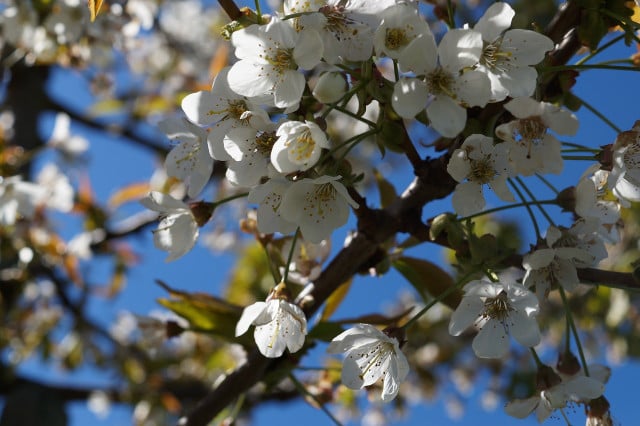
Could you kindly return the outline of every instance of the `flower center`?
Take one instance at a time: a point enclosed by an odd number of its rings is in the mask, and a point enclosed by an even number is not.
[[[536,116],[518,120],[517,128],[520,135],[523,140],[532,141],[530,142],[539,143],[543,139],[547,131],[547,127],[539,116]]]
[[[369,371],[373,368],[376,369],[380,368],[384,359],[386,359],[387,355],[394,353],[394,345],[390,342],[380,342],[375,346],[368,352],[364,352],[356,354],[362,358],[368,361],[362,370],[361,374],[359,375],[360,379],[364,381],[364,378]]]
[[[226,119],[230,117],[237,120],[241,120],[242,115],[248,110],[246,103],[242,100],[239,99],[227,100],[227,108],[220,110],[214,110],[212,109],[207,112],[207,115],[211,116],[212,115],[221,114],[225,112],[227,113],[222,119],[222,120]]]
[[[623,160],[624,164],[627,169],[635,169],[640,168],[640,145],[636,144],[628,146],[623,155]]]
[[[292,142],[296,143],[290,151],[290,155],[293,156],[292,160],[298,163],[305,163],[310,158],[313,153],[316,144],[312,137],[310,130],[304,130],[292,141],[287,141],[286,146],[289,146]]]
[[[456,94],[454,93],[453,88],[454,79],[452,75],[441,68],[439,68],[427,75],[426,80],[428,91],[434,95],[444,94],[454,99],[456,98]]]
[[[257,151],[263,155],[266,156],[270,155],[272,149],[277,139],[275,132],[262,132],[256,136],[256,143]]]
[[[511,306],[506,292],[503,290],[494,298],[487,298],[484,303],[484,309],[482,313],[482,316],[488,319],[495,319],[501,322],[503,322],[509,317],[509,313],[515,309]]]
[[[278,48],[275,53],[275,55],[266,58],[268,62],[272,65],[279,74],[283,74],[285,71],[298,68],[293,60],[293,48],[286,49],[282,48]]]
[[[471,160],[471,165],[470,180],[483,184],[486,184],[492,181],[496,174],[496,172],[493,163],[489,157],[486,157],[480,160]]]
[[[505,71],[503,65],[509,61],[512,55],[511,52],[501,51],[502,37],[501,37],[491,43],[487,44],[484,48],[480,59],[480,63],[490,69],[500,71]]]
[[[338,6],[324,5],[319,10],[320,13],[324,14],[327,19],[327,23],[325,24],[325,28],[329,31],[335,34],[345,32],[347,28],[348,24],[348,18],[345,16],[344,11],[345,10],[344,6]]]
[[[387,28],[385,34],[385,38],[384,42],[386,47],[391,50],[395,50],[408,44],[410,39],[408,38],[405,30],[401,28]]]

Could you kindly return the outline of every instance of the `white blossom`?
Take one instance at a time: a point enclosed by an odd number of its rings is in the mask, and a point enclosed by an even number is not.
[[[286,174],[296,171],[303,171],[313,167],[320,157],[322,148],[329,148],[330,145],[324,133],[316,123],[309,121],[302,122],[298,121],[285,121],[278,129],[276,133],[278,138],[273,146],[271,153],[271,162],[277,171],[281,173]]]
[[[475,30],[481,33],[484,44],[482,55],[478,64],[477,69],[487,74],[491,82],[491,102],[501,101],[508,97],[531,96],[535,89],[538,75],[536,70],[533,66],[541,62],[547,51],[553,50],[554,45],[553,41],[544,35],[530,30],[519,29],[507,30],[515,13],[509,4],[502,2],[496,2],[489,7],[474,27]]]
[[[210,154],[207,139],[207,132],[203,129],[184,118],[170,118],[159,122],[158,127],[171,139],[180,142],[170,151],[165,160],[165,168],[168,175],[180,179],[187,185],[189,197],[196,197],[208,182],[213,170],[213,159]]]
[[[224,147],[230,158],[227,164],[226,178],[233,184],[245,187],[252,187],[260,183],[261,178],[269,174],[270,160],[272,149],[277,139],[275,131],[275,124],[267,130],[259,130],[249,127],[241,127],[230,130],[224,138]]]
[[[253,25],[233,33],[231,40],[239,61],[232,66],[227,77],[230,88],[238,94],[249,97],[261,96],[267,94],[273,95],[274,106],[281,108],[293,108],[298,105],[306,84],[303,74],[297,71],[298,67],[309,70],[319,63],[323,53],[322,40],[316,31],[308,29],[298,32],[285,21],[273,17],[267,25]]]
[[[398,394],[400,383],[404,381],[409,371],[408,362],[401,349],[397,338],[388,335],[369,324],[357,324],[334,338],[326,351],[331,354],[345,353],[341,376],[344,385],[352,389],[360,389],[374,384],[383,377],[383,388],[381,396],[382,401],[387,402],[395,398]]]
[[[471,325],[477,326],[480,330],[474,339],[472,345],[475,354],[481,358],[500,358],[506,355],[509,349],[508,334],[525,347],[534,347],[542,340],[536,317],[539,311],[537,297],[520,284],[505,282],[492,282],[477,280],[468,283],[464,288],[465,293],[459,305],[452,315],[449,324],[449,333],[455,336],[459,335]]]
[[[154,243],[156,247],[169,253],[165,261],[172,261],[182,256],[191,250],[195,244],[199,233],[199,229],[190,207],[185,203],[174,198],[170,195],[155,191],[153,191],[145,198],[141,200],[141,204],[149,209],[160,213],[161,219],[157,230],[154,231]]]
[[[339,101],[346,92],[348,88],[348,84],[344,76],[338,72],[326,72],[319,77],[312,92],[313,96],[319,101],[323,103],[333,103]]]
[[[211,126],[207,137],[209,146],[209,152],[212,158],[221,161],[226,161],[231,159],[223,147],[223,140],[230,131],[237,128],[252,128],[261,130],[270,124],[270,120],[268,114],[250,99],[231,90],[227,80],[230,67],[225,67],[218,74],[214,80],[210,91],[199,91],[188,95],[181,101],[181,107],[189,120],[201,126]]]
[[[257,225],[260,232],[267,234],[278,232],[286,234],[296,231],[297,224],[285,219],[282,215],[281,205],[284,194],[291,187],[292,183],[283,177],[275,177],[262,184],[258,185],[251,189],[247,198],[248,202],[258,204],[257,215]]]
[[[279,211],[284,219],[298,226],[304,238],[310,242],[317,243],[329,237],[334,230],[346,223],[350,212],[349,207],[358,208],[358,204],[351,198],[343,184],[339,182],[340,176],[329,176],[325,175],[315,179],[305,178],[295,182],[289,187],[283,196]]]
[[[300,307],[289,302],[285,286],[281,283],[272,290],[265,302],[257,302],[245,308],[236,326],[236,336],[244,335],[251,325],[255,325],[254,337],[257,347],[264,356],[270,358],[279,358],[288,347],[290,353],[296,352],[302,348],[307,331],[307,323],[305,315]]]
[[[632,129],[619,134],[613,146],[613,167],[608,179],[608,186],[618,198],[622,205],[626,207],[630,207],[630,202],[635,202],[640,201],[640,121],[636,121]]]
[[[480,212],[486,206],[482,188],[486,184],[504,201],[510,202],[515,200],[507,185],[507,179],[511,173],[510,165],[508,159],[507,145],[504,143],[494,144],[493,139],[479,134],[473,134],[467,138],[460,148],[455,150],[447,166],[447,171],[456,181],[460,182],[455,188],[452,199],[454,210],[461,216],[466,216]]]
[[[421,17],[415,4],[405,2],[389,7],[381,13],[382,20],[374,35],[373,40],[374,48],[377,56],[386,56],[394,59],[398,59],[408,45],[415,39],[425,33],[431,34],[429,26],[423,17]]]
[[[331,65],[341,61],[366,61],[372,56],[374,32],[380,21],[380,12],[397,2],[393,0],[379,0],[375,1],[361,0],[327,0],[326,2],[312,1],[287,0],[284,4],[285,14],[305,12],[318,12],[305,14],[297,18],[296,26],[300,28],[310,28],[318,31],[324,46],[324,60]]]
[[[527,97],[516,97],[503,106],[517,119],[500,125],[496,129],[496,135],[510,145],[510,157],[514,165],[514,170],[518,173],[526,176],[538,173],[548,173],[559,174],[563,168],[563,162],[561,154],[561,144],[548,130],[550,129],[561,135],[574,135],[578,128],[578,121],[573,113],[546,102],[539,102]]]
[[[548,418],[555,410],[561,410],[571,403],[584,403],[603,395],[605,387],[601,377],[592,377],[581,374],[563,377],[559,375],[554,375],[557,382],[540,390],[531,397],[524,399],[518,399],[508,402],[505,407],[506,413],[516,418],[523,419],[535,412],[538,422],[542,422]]]
[[[486,74],[470,68],[477,64],[481,57],[483,44],[480,33],[469,29],[456,29],[447,32],[436,49],[435,37],[429,31],[414,39],[403,51],[398,60],[401,70],[413,72],[417,77],[404,77],[395,83],[392,99],[393,108],[403,118],[412,118],[426,107],[427,116],[433,129],[446,137],[454,137],[464,129],[467,117],[466,108],[473,106],[485,106],[490,98],[490,84]]]

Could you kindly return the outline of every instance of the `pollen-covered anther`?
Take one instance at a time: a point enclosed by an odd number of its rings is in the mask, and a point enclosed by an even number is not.
[[[494,319],[502,322],[506,320],[514,309],[510,304],[506,291],[502,291],[494,298],[487,298],[484,303],[484,308],[482,316],[488,319]]]
[[[386,47],[391,50],[396,50],[401,47],[406,46],[410,41],[407,35],[405,30],[401,28],[390,28],[386,30],[384,42]]]

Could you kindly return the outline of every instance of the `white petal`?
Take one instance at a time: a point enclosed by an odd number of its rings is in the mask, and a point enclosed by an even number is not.
[[[240,60],[233,65],[227,77],[230,88],[235,92],[241,95],[250,97],[259,96],[269,92],[273,91],[277,78],[277,74],[271,65],[252,62],[251,60]]]
[[[241,335],[245,333],[253,323],[256,318],[265,310],[266,306],[265,302],[260,301],[252,304],[244,308],[243,312],[236,326],[235,335],[236,337]]]
[[[509,318],[510,322],[509,331],[516,341],[526,347],[533,347],[539,344],[541,339],[540,330],[535,318],[527,316],[518,311],[512,313]]]
[[[409,119],[413,117],[425,108],[429,95],[426,84],[423,81],[416,78],[403,78],[395,83],[392,98],[392,105],[394,109],[401,117]]]
[[[438,49],[438,54],[442,67],[450,72],[456,72],[466,67],[470,67],[476,65],[479,61],[482,54],[483,43],[482,36],[479,32],[468,29],[454,29],[448,31],[441,40]]]
[[[490,42],[494,41],[500,34],[511,26],[511,22],[515,14],[511,6],[503,2],[496,2],[489,7],[474,27],[474,30],[478,31],[482,34],[483,40]]]
[[[525,399],[518,399],[508,402],[505,406],[505,412],[510,415],[519,419],[523,419],[529,416],[538,405],[540,402],[540,398],[536,396]]]
[[[451,335],[458,336],[470,326],[478,319],[484,308],[484,303],[479,297],[473,296],[464,296],[459,305],[453,313],[450,319],[448,330]]]
[[[290,70],[284,72],[284,78],[275,86],[274,96],[275,106],[281,108],[286,108],[298,104],[301,98],[306,84],[304,76],[300,73],[294,70]]]
[[[472,347],[476,355],[480,358],[501,358],[506,355],[509,349],[509,338],[504,325],[500,322],[496,320],[490,319],[482,328],[472,342]]]
[[[466,109],[462,107],[450,98],[446,96],[438,96],[427,108],[426,112],[432,127],[443,136],[448,137],[455,137],[463,130],[466,124],[467,114]]]
[[[452,203],[454,210],[458,215],[463,217],[466,216],[481,212],[485,205],[485,200],[482,191],[482,186],[474,182],[465,182],[457,184],[452,197]]]
[[[415,39],[410,42],[399,57],[398,62],[401,70],[405,72],[411,71],[418,75],[427,74],[435,69],[437,65],[437,48],[434,36],[430,31]]]
[[[316,30],[304,30],[299,33],[299,37],[293,52],[293,56],[294,60],[298,66],[306,70],[310,70],[316,66],[321,60],[324,51],[322,39]]]
[[[515,198],[509,189],[507,185],[507,176],[501,175],[493,179],[489,185],[499,198],[503,201],[510,202],[514,202]]]

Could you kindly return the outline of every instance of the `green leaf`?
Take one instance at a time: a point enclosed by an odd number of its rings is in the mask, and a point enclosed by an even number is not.
[[[352,283],[352,279],[349,279],[344,283],[339,286],[331,295],[327,300],[323,312],[321,316],[320,321],[325,321],[332,315],[342,302],[347,294],[349,290]]]
[[[220,336],[230,340],[236,341],[235,332],[235,327],[243,311],[242,307],[237,306],[205,293],[189,293],[173,289],[161,281],[156,282],[169,292],[171,298],[161,298],[156,301],[160,304],[188,321],[192,329],[199,331],[209,332]]]
[[[376,169],[374,169],[373,172],[380,195],[380,199],[381,207],[385,208],[391,204],[397,197],[397,193],[394,186]]]
[[[446,291],[456,284],[450,275],[438,266],[426,260],[403,256],[393,261],[392,265],[397,270],[408,280],[423,298],[426,301],[439,297]],[[457,307],[462,297],[462,291],[458,290],[441,299],[443,303],[453,309]]]

